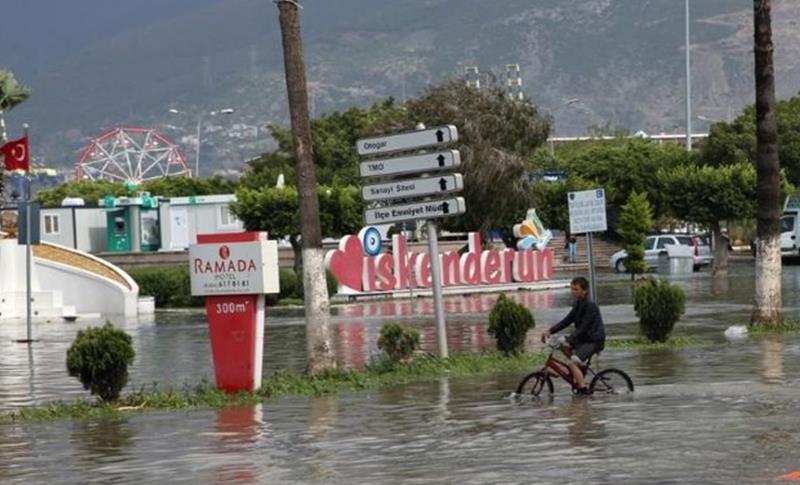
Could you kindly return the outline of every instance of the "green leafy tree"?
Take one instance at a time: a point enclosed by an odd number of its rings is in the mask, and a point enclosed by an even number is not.
[[[171,197],[183,197],[222,194],[231,194],[235,192],[238,183],[218,176],[206,178],[178,177],[167,177],[146,181],[137,187],[137,191],[145,191],[154,196]]]
[[[596,183],[584,179],[578,176],[570,176],[566,181],[558,182],[546,182],[542,181],[533,183],[531,188],[533,195],[533,206],[546,227],[564,230],[569,229],[568,192],[587,190],[597,187]]]
[[[443,225],[451,229],[465,231],[478,230],[486,237],[490,229],[509,226],[519,222],[532,202],[530,185],[524,176],[527,169],[526,158],[545,142],[549,133],[549,119],[541,115],[529,100],[520,101],[510,99],[505,91],[500,89],[477,90],[467,86],[461,81],[454,81],[428,89],[419,97],[408,102],[409,117],[415,122],[422,122],[429,126],[454,124],[460,133],[457,147],[461,154],[462,164],[458,171],[464,173],[464,190],[462,194],[467,206],[466,215],[447,220]]]
[[[236,192],[237,201],[231,204],[231,211],[244,223],[246,230],[256,230],[267,231],[271,239],[288,239],[294,251],[295,258],[294,269],[299,273],[301,261],[302,247],[300,239],[299,210],[298,192],[294,186],[286,186],[282,188],[272,187],[264,187],[257,189],[242,187]],[[350,186],[340,187],[331,187],[321,186],[318,190],[321,223],[323,234],[327,237],[339,237],[343,235],[356,233],[363,225],[362,217],[363,207],[359,188]]]
[[[355,149],[357,139],[382,133],[409,129],[413,127],[406,110],[391,97],[383,102],[374,104],[367,108],[352,108],[344,112],[334,112],[315,119],[311,121],[312,141],[318,182],[322,185],[359,185],[361,181],[358,168],[360,159]],[[283,173],[287,183],[295,184],[291,131],[287,128],[271,124],[269,128],[278,145],[278,149],[268,154],[263,155],[250,164],[251,168],[245,183],[250,183],[259,176],[267,176],[265,181],[274,186],[278,173]]]
[[[683,221],[696,223],[711,229],[715,245],[715,250],[712,271],[714,275],[724,275],[727,271],[727,262],[728,258],[727,243],[722,237],[721,222],[755,217],[756,193],[756,175],[754,166],[746,161],[731,165],[721,166],[704,166],[695,164],[659,171],[657,177],[662,199],[665,205],[674,216]]]
[[[653,210],[653,217],[658,218],[668,212],[661,202],[658,189],[653,176],[661,169],[669,169],[691,163],[691,155],[679,146],[671,144],[661,145],[645,139],[616,139],[573,143],[560,148],[555,159],[548,168],[557,168],[565,171],[572,177],[576,177],[605,189],[608,211],[609,227],[615,231],[618,223],[617,218],[623,205],[626,204],[630,193],[634,192],[647,194]]]
[[[68,197],[76,198],[78,197],[83,198],[87,206],[94,207],[98,206],[98,201],[109,195],[117,197],[128,195],[128,191],[125,185],[121,183],[102,180],[95,181],[81,180],[82,181],[69,182],[54,188],[41,190],[37,193],[36,200],[41,203],[43,207],[59,207],[64,199]]]
[[[754,164],[756,160],[757,146],[755,106],[746,107],[739,117],[729,123],[717,123],[711,126],[709,135],[700,152],[700,160],[702,164],[717,166],[747,162]],[[781,168],[785,170],[789,181],[796,186],[800,185],[800,94],[789,99],[776,102],[776,112],[778,144],[778,154]]]
[[[527,332],[535,327],[535,320],[530,311],[523,305],[512,300],[502,293],[489,314],[489,324],[487,332],[495,337],[498,350],[506,354],[523,353]]]
[[[4,112],[9,111],[29,98],[31,94],[30,88],[20,84],[11,72],[4,69],[0,69],[0,144],[6,143],[7,137]],[[2,169],[0,172],[0,194],[2,194],[4,185]]]
[[[644,259],[644,244],[647,232],[653,226],[653,212],[647,197],[646,193],[631,192],[626,203],[622,208],[618,225],[618,232],[625,244],[624,248],[627,254],[625,265],[626,269],[634,276],[645,272],[647,268]]]

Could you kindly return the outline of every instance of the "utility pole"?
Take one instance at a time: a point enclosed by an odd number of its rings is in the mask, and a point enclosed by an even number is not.
[[[687,151],[692,151],[692,146],[691,91],[691,54],[690,31],[690,0],[685,0],[685,88],[685,118],[685,127],[686,131],[685,136],[685,146]]]
[[[330,326],[330,311],[326,280],[319,213],[319,205],[308,108],[308,95],[299,19],[300,4],[295,0],[275,0],[278,6],[284,57],[285,73],[297,174],[302,244],[303,278],[305,292],[306,336],[308,359],[308,371],[311,375],[335,366]]]

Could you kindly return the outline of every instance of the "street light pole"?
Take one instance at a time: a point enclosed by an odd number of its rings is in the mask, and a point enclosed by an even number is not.
[[[194,177],[199,177],[199,172],[202,130],[203,122],[206,114],[213,116],[220,114],[230,115],[234,113],[236,109],[230,108],[222,108],[224,109],[215,110],[208,112],[201,112],[196,125],[196,139],[195,166],[195,170],[193,174]],[[167,112],[174,114],[186,114],[185,112],[171,107]]]
[[[692,151],[692,132],[691,109],[691,80],[690,65],[691,61],[690,50],[690,0],[685,0],[685,59],[686,95],[685,101],[686,105],[685,109],[686,111],[685,115],[686,119],[685,125],[686,133],[686,151]]]

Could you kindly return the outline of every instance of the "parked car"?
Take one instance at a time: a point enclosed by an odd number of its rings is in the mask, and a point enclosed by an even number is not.
[[[694,248],[693,259],[695,271],[710,264],[713,260],[713,255],[710,246],[702,241],[696,236],[684,234],[659,234],[648,236],[645,241],[645,264],[650,268],[657,268],[659,255],[667,252],[667,245],[679,245],[690,246]],[[610,267],[619,273],[626,272],[625,262],[627,258],[627,254],[624,249],[613,254],[609,261]]]

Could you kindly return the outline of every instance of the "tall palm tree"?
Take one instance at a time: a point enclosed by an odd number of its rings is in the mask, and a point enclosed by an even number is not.
[[[771,22],[771,0],[754,0],[754,37],[757,147],[757,223],[755,289],[755,299],[751,322],[757,324],[782,321],[782,316],[780,233],[780,187],[778,147],[778,137],[774,81],[773,46]]]
[[[5,126],[4,115],[5,111],[9,111],[27,99],[31,94],[31,90],[27,87],[19,84],[11,72],[0,68],[0,142],[8,141]]]
[[[10,110],[24,101],[30,96],[31,92],[29,88],[18,83],[11,72],[0,68],[0,144],[6,143],[7,137],[4,116],[5,111]],[[2,166],[0,163],[0,203],[2,203],[2,196],[4,187],[2,171]]]

